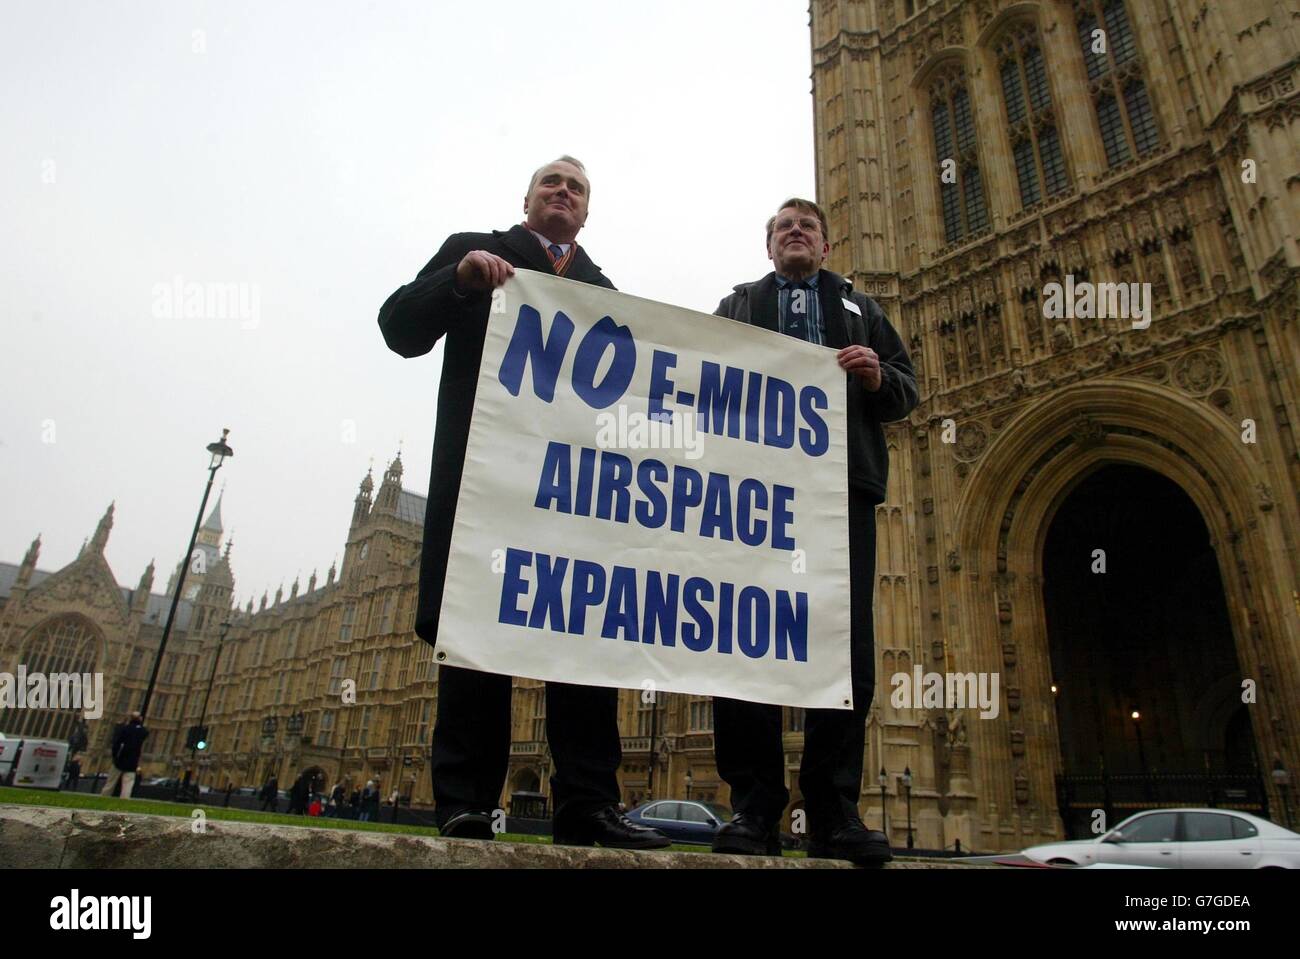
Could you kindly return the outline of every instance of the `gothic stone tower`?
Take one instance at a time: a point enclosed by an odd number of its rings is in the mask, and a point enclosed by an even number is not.
[[[918,845],[1010,849],[1071,831],[1072,805],[1069,784],[1110,774],[1113,800],[1128,772],[1157,802],[1208,801],[1159,791],[1164,774],[1244,772],[1242,788],[1216,792],[1218,801],[1283,814],[1271,770],[1300,771],[1300,610],[1296,592],[1300,522],[1297,289],[1300,278],[1300,10],[1286,0],[812,0],[810,10],[818,195],[830,218],[831,266],[878,300],[910,346],[922,400],[908,420],[890,426],[891,481],[879,518],[876,626],[879,683],[869,732],[864,812],[878,818],[876,771],[886,768],[891,839],[903,839],[898,774],[910,767]],[[953,707],[895,708],[889,679],[914,669],[998,674],[998,716]],[[1048,295],[1068,282],[1150,284],[1150,321],[1049,309]]]

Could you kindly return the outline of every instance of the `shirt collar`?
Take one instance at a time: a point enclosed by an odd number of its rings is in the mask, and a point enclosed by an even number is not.
[[[529,228],[531,232],[541,244],[544,249],[549,249],[553,242],[542,234]],[[561,248],[562,254],[567,254],[571,244],[569,243],[554,244]]]
[[[775,277],[778,288],[783,289],[791,285],[794,281],[776,272]],[[820,270],[805,280],[810,287],[817,290],[820,274]]]

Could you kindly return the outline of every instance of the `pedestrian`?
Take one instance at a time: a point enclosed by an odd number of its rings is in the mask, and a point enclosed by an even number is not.
[[[311,780],[307,772],[303,772],[291,787],[287,815],[306,815]]]
[[[767,248],[775,270],[758,281],[739,285],[719,305],[716,314],[836,350],[833,357],[846,376],[848,440],[848,526],[852,709],[807,709],[799,783],[806,807],[810,857],[847,859],[861,865],[877,865],[892,859],[886,835],[866,828],[857,809],[862,781],[866,718],[874,693],[874,646],[872,612],[875,554],[875,505],[884,501],[889,457],[881,424],[904,418],[918,402],[915,374],[902,340],[874,299],[854,290],[847,279],[822,267],[830,249],[826,216],[815,202],[791,197],[767,223]],[[779,826],[789,799],[782,745],[782,706],[716,698],[714,702],[715,744],[718,773],[730,786],[735,817],[716,832],[714,852],[780,855]]]
[[[376,799],[377,793],[376,785],[374,780],[368,780],[360,795],[358,820],[364,822],[371,821],[372,817],[372,804],[377,805]]]
[[[129,714],[125,723],[118,727],[113,737],[111,745],[113,765],[101,795],[110,796],[120,788],[120,798],[129,798],[133,790],[143,742],[148,737],[142,714],[136,711]]]
[[[429,353],[445,335],[429,493],[425,517],[415,631],[426,643],[436,644],[451,537],[493,291],[521,268],[610,289],[614,287],[575,239],[587,220],[591,183],[581,162],[565,155],[534,172],[522,205],[526,220],[506,231],[452,234],[414,280],[392,293],[379,312],[379,325],[388,348],[408,359]],[[617,722],[618,689],[550,682],[545,685],[547,737],[554,762],[555,842],[627,848],[660,848],[671,844],[661,833],[628,820],[618,810],[621,743]],[[494,839],[492,820],[507,774],[511,736],[511,677],[442,664],[439,669],[439,697],[430,764],[438,828],[444,837]],[[442,184],[449,193],[464,190],[464,170],[448,171]]]
[[[77,792],[81,775],[81,765],[79,759],[75,756],[70,758],[67,766],[65,787],[69,792]]]
[[[278,812],[278,779],[276,775],[272,774],[269,779],[265,782],[259,794],[259,798],[262,800],[261,811],[267,811],[269,806],[271,812]]]
[[[354,785],[349,798],[349,818],[353,820],[359,820],[361,809],[361,791]]]

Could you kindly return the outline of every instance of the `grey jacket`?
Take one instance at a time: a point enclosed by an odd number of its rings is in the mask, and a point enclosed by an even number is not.
[[[847,408],[850,485],[868,491],[874,503],[884,502],[888,473],[888,456],[882,424],[904,418],[918,403],[918,392],[914,371],[901,338],[875,300],[853,289],[850,282],[836,273],[822,269],[818,280],[819,300],[826,329],[826,346],[838,350],[851,344],[866,345],[879,355],[883,379],[879,391],[869,393],[860,377],[845,373],[848,383]],[[778,292],[774,272],[757,281],[736,286],[733,293],[722,300],[715,314],[778,332]],[[845,308],[844,300],[851,301],[861,313]]]

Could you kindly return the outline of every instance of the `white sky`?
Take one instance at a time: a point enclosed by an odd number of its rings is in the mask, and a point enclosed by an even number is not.
[[[767,273],[762,226],[780,199],[815,193],[807,5],[796,0],[493,2],[86,0],[0,7],[0,385],[0,560],[17,562],[38,531],[44,538],[39,568],[55,570],[70,562],[111,500],[118,505],[107,557],[120,583],[133,587],[151,556],[158,559],[157,592],[186,546],[207,474],[206,446],[227,426],[235,455],[220,472],[239,603],[328,567],[342,552],[356,490],[373,455],[377,480],[403,440],[404,487],[426,492],[442,349],[410,361],[386,350],[375,319],[384,298],[415,275],[452,231],[503,229],[519,221],[529,173],[562,152],[582,158],[593,181],[591,216],[579,240],[621,290],[710,313],[732,285]],[[159,318],[153,289],[180,277],[184,283],[243,283],[259,297],[258,320]],[[345,420],[355,421],[356,442],[344,442]]]

